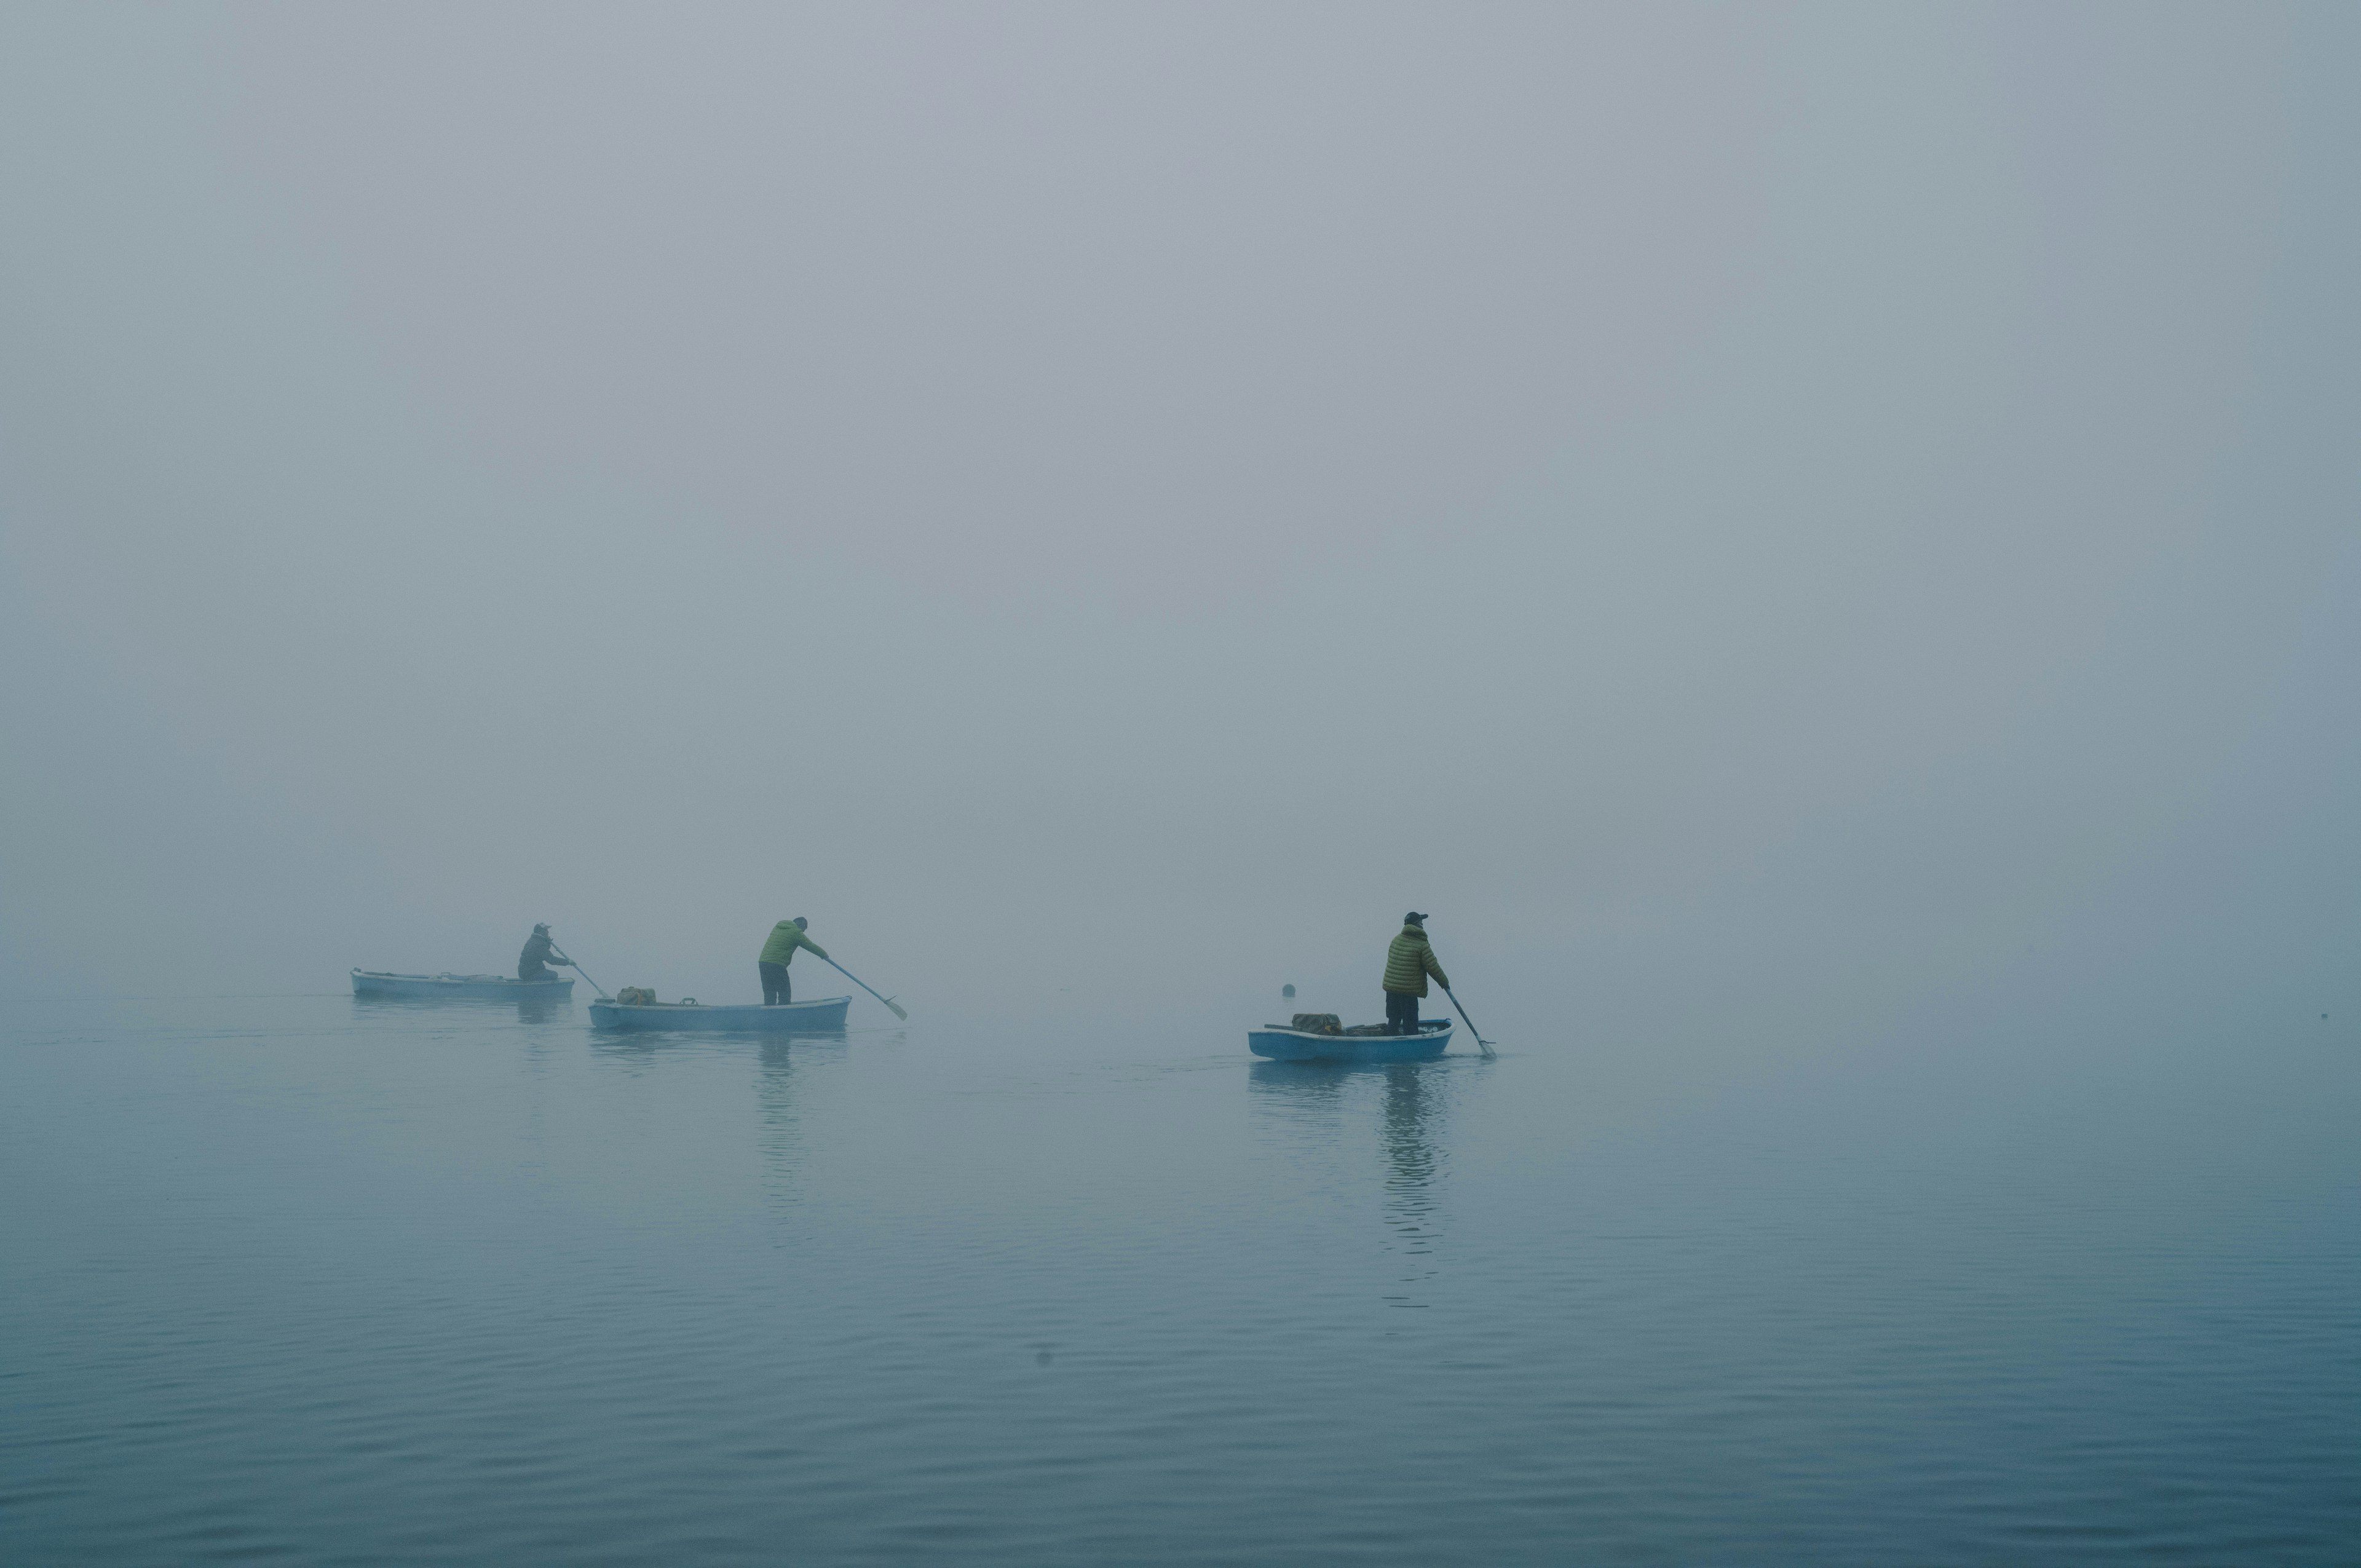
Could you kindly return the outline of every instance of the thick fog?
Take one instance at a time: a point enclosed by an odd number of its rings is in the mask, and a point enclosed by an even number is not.
[[[2351,1003],[2361,873],[2360,27],[2351,7],[1284,6],[11,6],[0,23],[0,995],[336,991],[347,968],[504,970],[536,920],[607,984],[753,1001],[755,948],[786,915],[922,1019],[1016,1014],[1062,985],[1106,1016],[1258,1017],[1290,980],[1373,1019],[1384,941],[1414,907],[1490,1034],[1581,1022],[1593,1043],[1674,1015],[1760,1042],[1859,1036],[2003,994],[2094,1007],[2315,1013]]]

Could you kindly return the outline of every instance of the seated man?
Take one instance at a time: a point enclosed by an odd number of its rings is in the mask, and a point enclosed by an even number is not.
[[[547,924],[537,924],[521,953],[516,978],[521,981],[547,981],[557,978],[547,966],[555,952]],[[555,960],[563,966],[570,961],[558,956]]]
[[[782,1005],[792,1001],[787,966],[798,948],[807,948],[825,960],[829,955],[806,935],[808,921],[801,917],[777,922],[759,955],[758,964],[763,992],[763,1005]]]

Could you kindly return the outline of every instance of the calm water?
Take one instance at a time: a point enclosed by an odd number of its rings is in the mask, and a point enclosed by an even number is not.
[[[1253,1064],[1226,1028],[1100,1037],[1079,1007],[1027,1036],[928,1022],[804,1043],[593,1037],[584,1014],[297,997],[17,1006],[0,1055],[0,1557],[13,1563],[555,1561],[1043,1563],[2353,1562],[2361,1552],[2361,1082],[2343,1025],[2265,1019],[2251,1036],[2078,1052],[2004,1043],[1719,1074],[1527,1030],[1500,1058],[1356,1070]]]

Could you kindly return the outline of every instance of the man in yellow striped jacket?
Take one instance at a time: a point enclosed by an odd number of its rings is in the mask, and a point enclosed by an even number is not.
[[[1426,915],[1414,911],[1406,915],[1403,929],[1390,943],[1383,980],[1389,1025],[1395,1033],[1415,1033],[1419,1026],[1419,1001],[1428,994],[1427,979],[1430,974],[1447,992],[1451,988],[1448,978],[1435,958],[1422,927]]]

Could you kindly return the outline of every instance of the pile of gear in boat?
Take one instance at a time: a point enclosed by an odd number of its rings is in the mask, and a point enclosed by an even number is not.
[[[1397,1035],[1404,1032],[1392,1024],[1343,1026],[1337,1014],[1293,1014],[1290,1025],[1271,1027],[1286,1027],[1299,1033],[1342,1036],[1380,1036]]]

